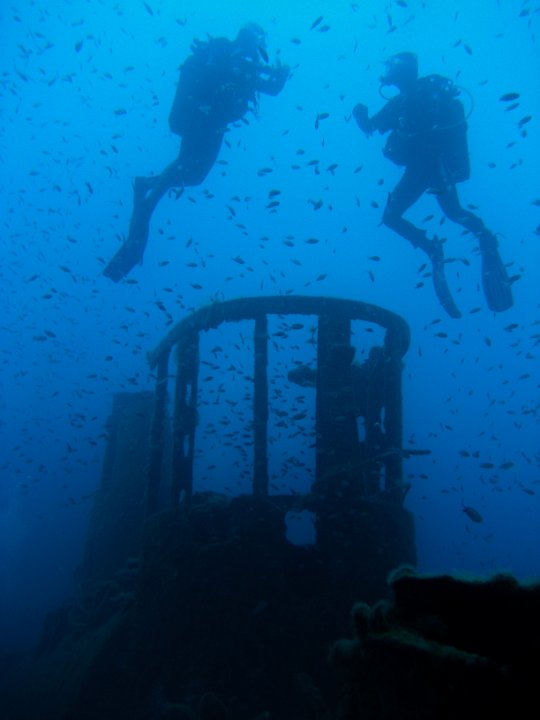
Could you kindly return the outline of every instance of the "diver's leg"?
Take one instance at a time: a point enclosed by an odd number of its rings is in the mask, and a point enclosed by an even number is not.
[[[453,184],[437,197],[440,207],[449,219],[463,226],[478,238],[482,262],[482,284],[488,307],[492,310],[498,312],[509,309],[513,304],[513,299],[510,279],[498,251],[498,242],[496,236],[486,227],[481,219],[470,211],[463,208],[460,203],[457,188]]]
[[[135,205],[130,227],[130,236],[138,237],[143,234],[146,239],[145,244],[148,236],[150,219],[155,209],[162,198],[169,190],[175,187],[183,188],[200,185],[206,178],[213,166],[218,156],[223,137],[223,132],[207,131],[203,130],[183,137],[179,154],[175,161],[168,166],[164,170],[149,187],[148,193]]]
[[[178,160],[181,168],[183,186],[196,186],[201,184],[206,178],[217,160],[224,136],[224,130],[220,128],[202,128],[197,131],[191,132],[189,136],[184,136]]]
[[[427,238],[426,232],[404,218],[403,214],[416,202],[430,185],[427,175],[420,170],[407,168],[403,176],[389,197],[383,216],[383,223],[409,241],[415,248],[419,247],[427,254],[432,263],[432,278],[435,291],[438,298],[445,311],[453,318],[461,318],[461,314],[453,300],[446,279],[444,269],[444,261],[443,242],[435,236],[431,239]]]
[[[485,230],[484,223],[480,218],[470,211],[461,206],[458,195],[456,185],[451,185],[446,187],[443,191],[436,194],[437,201],[446,217],[453,222],[461,225],[477,236]]]
[[[150,219],[154,210],[162,196],[179,181],[178,160],[174,160],[158,177],[136,177],[134,185],[134,199],[128,234],[126,240],[104,269],[103,274],[118,283],[132,270],[134,266],[142,262],[148,240]]]
[[[141,263],[148,240],[150,219],[161,198],[172,188],[198,185],[203,182],[216,160],[222,143],[223,131],[201,129],[182,139],[179,155],[158,177],[137,177],[134,186],[134,204],[127,240],[106,267],[103,274],[117,282],[127,275],[135,265]]]
[[[428,243],[426,243],[426,233],[407,220],[403,216],[406,211],[418,201],[427,188],[428,184],[422,174],[408,168],[394,189],[389,195],[382,219],[383,224],[393,230],[411,243],[415,248],[419,247],[428,253]]]
[[[138,178],[139,183],[139,194],[134,206],[134,215],[137,214],[141,222],[149,222],[151,216],[162,197],[171,189],[175,187],[187,187],[200,185],[206,178],[216,161],[220,150],[223,138],[223,131],[201,129],[183,137],[178,157],[155,178]]]

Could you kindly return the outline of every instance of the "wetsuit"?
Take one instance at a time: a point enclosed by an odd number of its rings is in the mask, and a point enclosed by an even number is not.
[[[104,270],[104,274],[116,282],[122,279],[137,263],[141,262],[148,239],[150,219],[157,205],[165,193],[173,187],[183,188],[201,184],[216,162],[228,124],[244,117],[248,110],[255,107],[259,93],[276,95],[282,90],[290,70],[285,66],[271,66],[261,63],[257,53],[237,42],[222,38],[215,38],[203,43],[195,43],[192,54],[181,68],[179,81],[169,120],[171,131],[182,137],[179,156],[157,176],[137,177],[134,184],[134,205],[127,240]]]
[[[463,108],[450,81],[435,74],[414,81],[393,98],[372,118],[368,117],[367,108],[361,103],[354,108],[353,114],[361,130],[368,135],[376,131],[390,134],[383,152],[392,162],[405,167],[404,174],[389,196],[383,215],[384,224],[427,253],[433,264],[433,281],[439,300],[450,316],[458,318],[462,315],[452,299],[444,274],[443,243],[437,238],[428,239],[426,232],[404,218],[404,214],[426,192],[432,192],[446,217],[466,228],[478,239],[483,262],[482,277],[484,290],[489,308],[496,311],[507,310],[513,303],[509,279],[498,253],[497,239],[478,216],[460,205],[456,184],[468,179],[470,174],[466,132],[467,126]]]

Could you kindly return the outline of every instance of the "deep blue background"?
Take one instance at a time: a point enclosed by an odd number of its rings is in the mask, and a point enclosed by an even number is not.
[[[409,459],[404,469],[414,485],[406,503],[416,516],[420,570],[484,573],[507,569],[523,577],[539,575],[539,283],[540,238],[538,2],[499,0],[428,2],[322,2],[177,2],[21,1],[0,8],[2,69],[1,187],[1,327],[0,643],[9,648],[33,642],[44,613],[71,595],[73,570],[80,560],[93,492],[99,479],[106,437],[104,428],[114,392],[153,387],[145,355],[167,331],[167,315],[155,303],[161,301],[175,321],[213,299],[288,292],[332,295],[377,303],[403,315],[411,325],[412,343],[404,367],[404,445],[432,450],[430,456]],[[422,200],[410,215],[431,230],[448,238],[448,254],[472,261],[449,264],[447,273],[465,317],[457,322],[446,318],[419,269],[426,258],[379,224],[383,206],[400,170],[382,158],[383,137],[364,138],[349,117],[358,100],[379,109],[378,80],[386,57],[405,48],[418,53],[421,73],[444,73],[468,90],[472,179],[460,188],[464,204],[473,204],[488,226],[500,235],[502,256],[522,279],[514,286],[515,308],[497,317],[487,311],[479,285],[479,263],[474,241],[448,222],[440,228],[441,214],[430,196]],[[250,19],[268,30],[268,51],[294,68],[292,78],[278,98],[262,97],[257,117],[229,132],[220,160],[202,187],[188,190],[180,200],[164,198],[155,214],[145,264],[118,286],[100,276],[104,263],[115,252],[129,222],[133,176],[159,172],[176,154],[179,140],[168,132],[167,118],[180,65],[194,37],[210,34],[231,37]],[[244,488],[250,459],[250,329],[247,324],[208,333],[205,359],[218,367],[202,366],[198,471],[200,487]],[[271,459],[274,486],[306,487],[312,467],[313,393],[285,384],[292,361],[313,359],[310,324],[291,332],[277,318],[272,321],[273,336]],[[354,329],[358,360],[378,336],[360,327]],[[462,512],[462,503],[476,507],[485,520],[474,526]],[[511,111],[499,98],[510,91],[520,93],[519,106]],[[281,190],[277,213],[266,208],[271,189]],[[330,115],[314,128],[318,112]],[[306,419],[290,419],[307,408]]]

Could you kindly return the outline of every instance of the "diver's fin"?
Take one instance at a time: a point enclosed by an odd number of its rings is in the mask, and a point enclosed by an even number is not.
[[[513,297],[510,280],[506,269],[499,254],[496,245],[483,249],[481,243],[482,257],[482,268],[481,272],[483,289],[487,304],[490,310],[497,312],[501,312],[507,310],[513,306]]]
[[[138,217],[138,213],[134,213],[130,226],[129,235],[127,239],[110,261],[103,271],[103,274],[115,282],[122,280],[137,264],[142,263],[145,249],[148,241],[149,229],[149,221],[145,218]]]
[[[443,241],[434,236],[434,240],[424,242],[421,246],[427,253],[432,263],[432,277],[434,289],[440,304],[450,317],[457,319],[461,318],[462,314],[453,299],[446,279],[444,262]]]
[[[462,314],[455,303],[450,291],[446,278],[444,270],[444,262],[442,261],[433,260],[432,279],[435,292],[440,303],[443,308],[449,316],[455,319],[461,318]]]
[[[120,248],[103,270],[103,274],[115,282],[122,280],[137,264],[142,262],[144,247],[142,252],[132,243],[125,242]]]

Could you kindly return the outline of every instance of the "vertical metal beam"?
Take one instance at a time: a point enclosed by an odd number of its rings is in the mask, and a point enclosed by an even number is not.
[[[325,496],[330,492],[343,494],[344,488],[339,486],[350,482],[348,468],[357,451],[358,439],[351,369],[354,351],[350,343],[351,324],[349,320],[336,314],[319,315],[317,353],[316,441],[316,489]]]
[[[268,380],[267,376],[268,356],[268,324],[266,314],[259,314],[255,319],[254,342],[254,459],[253,492],[256,496],[268,496],[268,468],[267,445],[268,409]]]
[[[165,352],[160,358],[158,363],[154,410],[150,432],[149,455],[149,460],[147,474],[146,501],[146,518],[157,511],[159,506],[159,495],[161,479],[163,458],[163,452],[165,440],[164,435],[166,411],[168,369],[169,353]]]
[[[384,419],[388,399],[385,393],[385,368],[387,357],[386,347],[374,346],[369,351],[368,358],[362,366],[365,371],[364,377],[365,429],[365,441],[362,448],[363,452],[362,463],[364,493],[368,496],[373,496],[380,492],[383,475],[383,467],[386,471],[385,459],[388,448],[388,442],[385,434]]]
[[[185,501],[189,501],[193,492],[193,470],[197,404],[199,363],[199,333],[195,331],[189,335],[178,349],[173,428],[171,503],[174,506],[178,505],[182,494]]]
[[[402,446],[403,421],[402,416],[402,362],[398,339],[392,331],[387,331],[385,341],[384,388],[385,397],[384,401],[385,415],[384,423],[387,448],[399,450]],[[403,469],[402,457],[400,452],[388,455],[385,462],[386,470],[386,490],[390,491],[402,485]]]

